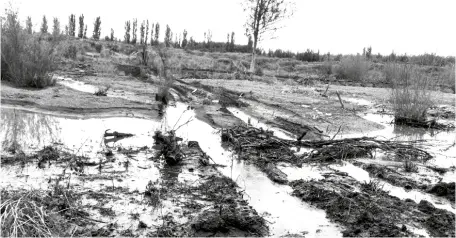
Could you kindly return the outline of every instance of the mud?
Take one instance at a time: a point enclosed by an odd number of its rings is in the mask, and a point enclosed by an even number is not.
[[[431,187],[428,192],[432,194],[434,194],[440,197],[444,197],[450,201],[454,204],[455,202],[455,184],[454,182],[448,183],[443,182],[436,184]]]
[[[403,236],[418,235],[412,232],[414,229],[425,227],[430,236],[454,236],[454,214],[448,211],[436,208],[430,203],[423,201],[418,204],[411,200],[401,200],[382,191],[378,184],[374,183],[361,184],[357,182],[349,177],[343,177],[332,174],[319,181],[312,180],[310,181],[298,180],[290,183],[293,189],[293,194],[306,202],[309,202],[320,208],[324,209],[330,219],[345,226],[343,233],[344,236],[374,236],[378,237],[391,236]]]
[[[284,86],[281,93],[270,95],[252,87],[239,82],[219,82],[189,83],[180,80],[169,90],[173,98],[160,117],[153,97],[157,92],[158,82],[146,82],[123,77],[116,80],[80,75],[85,87],[95,85],[91,90],[108,83],[115,87],[107,92],[107,97],[98,97],[58,85],[58,91],[26,92],[22,99],[20,90],[10,89],[2,100],[14,109],[23,108],[37,112],[48,108],[47,116],[30,116],[29,113],[2,111],[2,144],[12,145],[13,150],[2,152],[2,188],[29,187],[45,191],[57,184],[62,185],[79,195],[75,197],[83,216],[92,225],[76,235],[125,236],[341,236],[340,228],[345,236],[408,236],[413,235],[454,236],[454,207],[433,198],[437,197],[454,202],[454,183],[449,183],[454,176],[452,150],[448,138],[451,132],[436,133],[420,132],[421,137],[409,136],[407,130],[374,120],[370,114],[360,117],[347,110],[341,110],[333,94],[326,98],[315,98],[314,89]],[[401,167],[394,168],[382,162],[403,162],[404,157],[416,162],[419,171],[415,173],[405,173]],[[359,112],[373,105],[359,98],[355,100],[343,95],[343,101]],[[378,135],[401,136],[389,144],[378,138],[362,141],[365,132],[372,136]],[[107,129],[133,135],[127,138],[104,137]],[[411,143],[401,147],[401,141],[424,139],[437,141],[429,144]],[[434,115],[444,118],[452,115],[441,110]],[[158,140],[170,141],[163,146],[151,146]],[[392,153],[378,153],[379,144]],[[71,119],[55,117],[50,115],[71,115]],[[338,121],[353,122],[345,128]],[[363,136],[347,134],[360,130]],[[441,174],[425,168],[429,167],[441,170]],[[161,131],[163,136],[154,136],[156,131]],[[88,101],[83,107],[74,105]],[[383,130],[369,134],[374,128]],[[128,117],[142,117],[150,120],[143,120]],[[374,162],[368,164],[358,157]],[[66,99],[75,101],[66,105]],[[312,156],[317,159],[307,163]],[[292,181],[303,177],[307,180]],[[174,137],[170,132],[176,130]]]

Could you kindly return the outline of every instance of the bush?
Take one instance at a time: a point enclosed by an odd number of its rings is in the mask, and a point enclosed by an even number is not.
[[[395,65],[395,76],[391,78],[392,84],[392,88],[390,98],[394,110],[395,120],[404,119],[410,119],[416,121],[425,121],[426,117],[425,115],[428,108],[434,105],[431,99],[430,90],[432,86],[428,77],[427,77],[415,67],[411,65]]]
[[[264,75],[263,71],[260,67],[256,67],[255,70],[255,75],[259,76],[263,76]]]
[[[330,75],[332,74],[332,69],[333,67],[331,62],[329,61],[325,61],[323,64],[318,66],[318,70],[323,74]]]
[[[352,56],[342,59],[339,66],[335,68],[336,78],[349,79],[355,81],[363,81],[366,77],[369,67],[369,63],[362,57],[358,55],[359,56]]]
[[[2,58],[2,79],[10,80],[18,86],[25,86],[41,88],[55,84],[55,80],[52,79],[52,75],[49,74],[53,69],[55,63],[54,61],[53,48],[50,42],[44,41],[40,41],[39,37],[27,34],[25,30],[20,26],[16,12],[7,11],[6,21],[2,26],[1,44]]]
[[[63,54],[64,57],[67,58],[76,59],[77,54],[77,50],[76,46],[72,45],[68,45],[70,46],[67,46]]]

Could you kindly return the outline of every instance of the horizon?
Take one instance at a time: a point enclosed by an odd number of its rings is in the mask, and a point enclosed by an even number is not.
[[[371,46],[373,54],[389,55],[393,52],[398,55],[419,55],[427,53],[448,57],[456,55],[456,32],[452,31],[452,11],[456,6],[456,1],[445,0],[430,4],[424,1],[403,0],[399,2],[383,1],[370,2],[358,0],[339,1],[335,0],[316,1],[296,1],[295,14],[282,22],[283,28],[278,30],[275,34],[276,39],[268,39],[261,42],[258,47],[266,51],[279,49],[294,52],[303,52],[309,49],[324,54],[329,52],[333,55],[361,53],[363,48]],[[93,22],[97,16],[101,16],[101,39],[109,34],[112,27],[117,39],[123,40],[125,21],[137,18],[139,27],[143,20],[149,20],[150,24],[160,22],[160,40],[162,41],[167,23],[174,34],[181,34],[185,28],[188,33],[188,40],[191,36],[197,41],[203,41],[204,32],[211,29],[213,42],[226,42],[227,33],[235,32],[235,44],[247,44],[244,25],[246,18],[241,5],[241,0],[226,1],[218,0],[199,0],[187,1],[183,0],[153,1],[131,0],[127,3],[116,1],[111,2],[82,0],[76,1],[43,0],[39,1],[26,0],[11,1],[14,8],[18,8],[20,21],[24,24],[26,17],[31,15],[34,32],[38,32],[44,14],[51,29],[53,16],[59,18],[61,30],[65,29],[70,14],[75,14],[76,18],[84,14],[84,22],[88,25],[87,35],[92,36]],[[378,14],[373,11],[384,12],[384,14]],[[111,10],[103,12],[108,6]],[[166,10],[172,8],[172,14]],[[5,9],[9,3],[4,3]],[[76,24],[78,29],[78,18]]]

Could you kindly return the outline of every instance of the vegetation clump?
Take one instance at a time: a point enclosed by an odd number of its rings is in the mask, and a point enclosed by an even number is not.
[[[432,85],[430,79],[413,66],[409,65],[395,65],[391,71],[391,74],[387,80],[391,80],[391,88],[390,101],[393,107],[395,119],[395,124],[401,124],[414,125],[424,127],[432,127],[432,122],[428,122],[426,116],[427,110],[434,105],[431,94]]]
[[[42,88],[47,86],[54,85],[55,81],[50,73],[53,71],[55,64],[54,52],[52,42],[42,39],[41,35],[37,35],[30,34],[19,24],[18,13],[11,10],[7,10],[6,15],[6,19],[2,27],[1,44],[2,80],[8,80],[19,86]],[[42,33],[45,35],[48,33]]]

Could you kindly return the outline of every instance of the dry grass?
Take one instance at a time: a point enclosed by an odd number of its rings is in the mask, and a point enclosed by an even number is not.
[[[44,237],[67,236],[72,234],[66,234],[65,228],[66,230],[68,227],[68,222],[58,213],[68,211],[71,196],[69,199],[66,192],[60,194],[55,197],[49,196],[48,192],[39,190],[23,191],[11,191],[1,190],[2,201],[0,207],[1,211],[0,224],[2,237]],[[56,197],[66,200],[68,202],[58,202],[54,204]],[[67,207],[56,204],[67,204]]]
[[[392,88],[390,96],[390,102],[392,103],[396,121],[398,119],[405,118],[420,121],[426,121],[425,113],[434,104],[431,97],[431,91],[432,85],[429,78],[412,65],[395,65],[393,71],[395,75],[391,78],[392,84]]]

